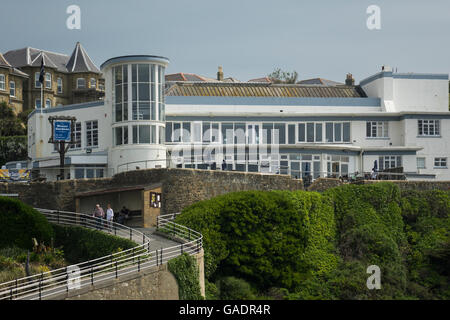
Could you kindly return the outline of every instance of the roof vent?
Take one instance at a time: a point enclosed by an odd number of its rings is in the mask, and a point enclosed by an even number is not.
[[[348,86],[354,86],[355,82],[355,81],[351,73],[347,73],[346,80],[345,79],[345,84]]]
[[[382,66],[382,71],[385,72],[392,72],[392,67],[385,65]]]
[[[224,76],[223,71],[223,70],[222,66],[219,66],[218,69],[217,76],[217,80],[219,81],[223,81]]]

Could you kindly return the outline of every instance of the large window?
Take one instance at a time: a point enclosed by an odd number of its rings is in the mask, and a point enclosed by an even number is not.
[[[388,122],[386,121],[370,121],[366,122],[366,137],[371,138],[387,138],[388,136]]]
[[[47,89],[51,89],[52,85],[51,87],[51,80],[52,82],[51,77],[52,79],[51,73],[45,73],[45,88]]]
[[[434,167],[437,168],[447,168],[447,158],[445,157],[437,157],[435,158],[434,159]]]
[[[41,84],[39,80],[40,76],[40,74],[41,73],[37,72],[35,74],[35,88],[41,88]]]
[[[152,125],[135,125],[132,127],[133,133],[133,144],[156,144],[157,139],[156,134],[156,126]]]
[[[35,107],[36,109],[40,109],[41,107],[41,100],[40,99],[36,99],[35,102]]]
[[[125,121],[128,120],[128,65],[121,65],[123,66],[118,66],[113,69],[114,87],[114,110],[115,108],[114,116],[115,122]]]
[[[45,104],[45,108],[51,108],[51,104],[52,106],[51,101],[50,99],[46,99]]]
[[[165,70],[162,66],[158,66],[158,111],[159,109],[158,116],[158,120],[161,121],[165,121],[165,106],[164,95],[163,80],[165,76],[164,75],[164,70]]]
[[[95,78],[91,78],[90,81],[90,88],[94,88],[95,90],[96,86],[96,82],[97,83]]]
[[[128,144],[128,126],[125,126],[121,127],[117,127],[113,129],[114,143],[115,146],[126,144]]]
[[[59,94],[63,92],[63,85],[62,78],[58,77],[57,80],[57,93],[59,93]]]
[[[350,122],[327,122],[325,125],[325,134],[326,142],[330,143],[337,142],[350,142],[351,138],[350,127]]]
[[[379,159],[379,169],[380,171],[386,169],[401,167],[402,165],[402,157],[400,156],[380,156]]]
[[[0,90],[3,90],[4,92],[5,88],[5,76],[4,74],[0,74]]]
[[[132,120],[156,120],[156,110],[155,75],[155,66],[147,64],[132,64]]]
[[[425,162],[426,158],[424,157],[417,157],[417,169],[425,169],[426,167],[426,160]]]
[[[98,121],[96,120],[94,121],[87,121],[86,124],[86,147],[97,147],[98,145]]]
[[[86,82],[85,78],[78,78],[77,81],[77,89],[85,89],[86,87]]]
[[[166,142],[184,142],[188,143],[191,142],[191,123],[189,122],[167,122],[166,125],[165,132]]]
[[[15,83],[14,81],[10,81],[10,95],[11,97],[15,97],[16,95],[16,90]]]
[[[76,122],[74,128],[74,137],[75,143],[69,147],[71,148],[69,149],[80,149],[81,147],[81,122]]]
[[[421,136],[440,136],[440,120],[418,120],[418,135]]]
[[[299,123],[298,126],[298,142],[322,142],[322,132],[323,124],[321,123],[317,123],[309,122],[307,123]]]

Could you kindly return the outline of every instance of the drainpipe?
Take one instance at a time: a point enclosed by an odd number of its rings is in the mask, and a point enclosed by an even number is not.
[[[363,160],[364,150],[361,150],[360,153],[360,168],[361,172],[363,175],[364,176]]]

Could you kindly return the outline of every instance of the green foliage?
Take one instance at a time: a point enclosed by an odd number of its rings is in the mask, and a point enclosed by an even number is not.
[[[48,245],[49,245],[54,234],[51,226],[43,215],[36,210],[20,201],[15,199],[4,197],[0,197],[0,224],[1,228],[0,237],[0,248],[16,246],[17,247],[27,249],[32,249],[33,245],[32,238],[36,238],[39,243],[43,242]]]
[[[206,300],[217,300],[220,298],[220,294],[218,289],[215,283],[208,281],[208,279],[205,279],[205,296]]]
[[[283,71],[279,68],[277,69],[276,69],[270,74],[268,76],[274,84],[275,83],[295,84],[298,78],[298,73],[295,71],[291,72],[287,72]]]
[[[249,280],[260,288],[279,287],[291,288],[300,285],[303,279],[310,273],[326,273],[336,267],[337,259],[333,254],[334,246],[330,241],[334,238],[335,230],[331,202],[317,193],[280,191],[265,192],[261,191],[248,191],[232,193],[197,203],[185,209],[177,218],[177,222],[202,232],[204,239],[206,277],[210,279],[217,275],[213,272],[220,266],[220,275],[232,274]]]
[[[76,226],[64,226],[53,224],[53,228],[55,232],[55,245],[63,248],[65,254],[66,260],[72,263],[79,263],[109,255],[118,251],[130,249],[137,246],[137,244],[130,240],[115,236],[99,231]]]
[[[203,300],[203,296],[201,295],[199,279],[198,267],[195,258],[185,253],[175,258],[168,261],[168,269],[175,277],[177,281],[179,288],[179,300]]]
[[[230,276],[231,277],[225,277],[218,280],[217,284],[220,294],[220,300],[252,300],[256,298],[251,287],[249,283],[245,280]]]
[[[5,136],[15,136],[26,135],[26,126],[22,122],[15,114],[12,108],[8,106],[6,102],[0,102],[0,137]]]
[[[0,166],[10,161],[14,161],[25,160],[27,159],[27,136],[12,136],[4,137],[0,136]]]

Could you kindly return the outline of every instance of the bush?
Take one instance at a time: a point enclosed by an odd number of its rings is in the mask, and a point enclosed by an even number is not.
[[[199,279],[198,267],[195,258],[185,253],[175,258],[168,261],[168,269],[175,277],[177,281],[179,288],[179,300],[204,300],[203,296],[201,295]]]
[[[103,232],[76,226],[64,226],[53,224],[53,228],[55,232],[55,246],[62,247],[64,251],[66,260],[72,263],[79,263],[109,255],[118,251],[130,249],[137,246],[137,244],[130,240],[107,234]]]
[[[247,191],[228,194],[197,203],[183,210],[182,214],[178,216],[176,222],[202,232],[204,239],[206,277],[211,280],[215,277],[232,275],[247,279],[262,289],[273,287],[282,287],[291,288],[299,285],[308,274],[330,272],[337,264],[332,242],[335,232],[331,202],[323,199],[320,194],[301,191],[296,192],[282,191]],[[220,266],[220,272],[215,275],[214,271]]]
[[[0,135],[0,166],[1,166],[8,162],[12,161],[27,160],[27,136],[17,136],[1,137]]]
[[[49,245],[54,234],[53,230],[51,226],[43,215],[31,207],[18,200],[5,197],[0,197],[0,224],[2,231],[0,234],[0,248],[5,247],[11,247],[16,246],[25,249],[32,249],[33,245],[32,238],[36,238],[39,243],[43,242],[48,245]]]
[[[251,287],[249,283],[242,279],[230,276],[231,277],[225,277],[218,280],[217,284],[220,294],[220,300],[252,300],[256,298]]]

